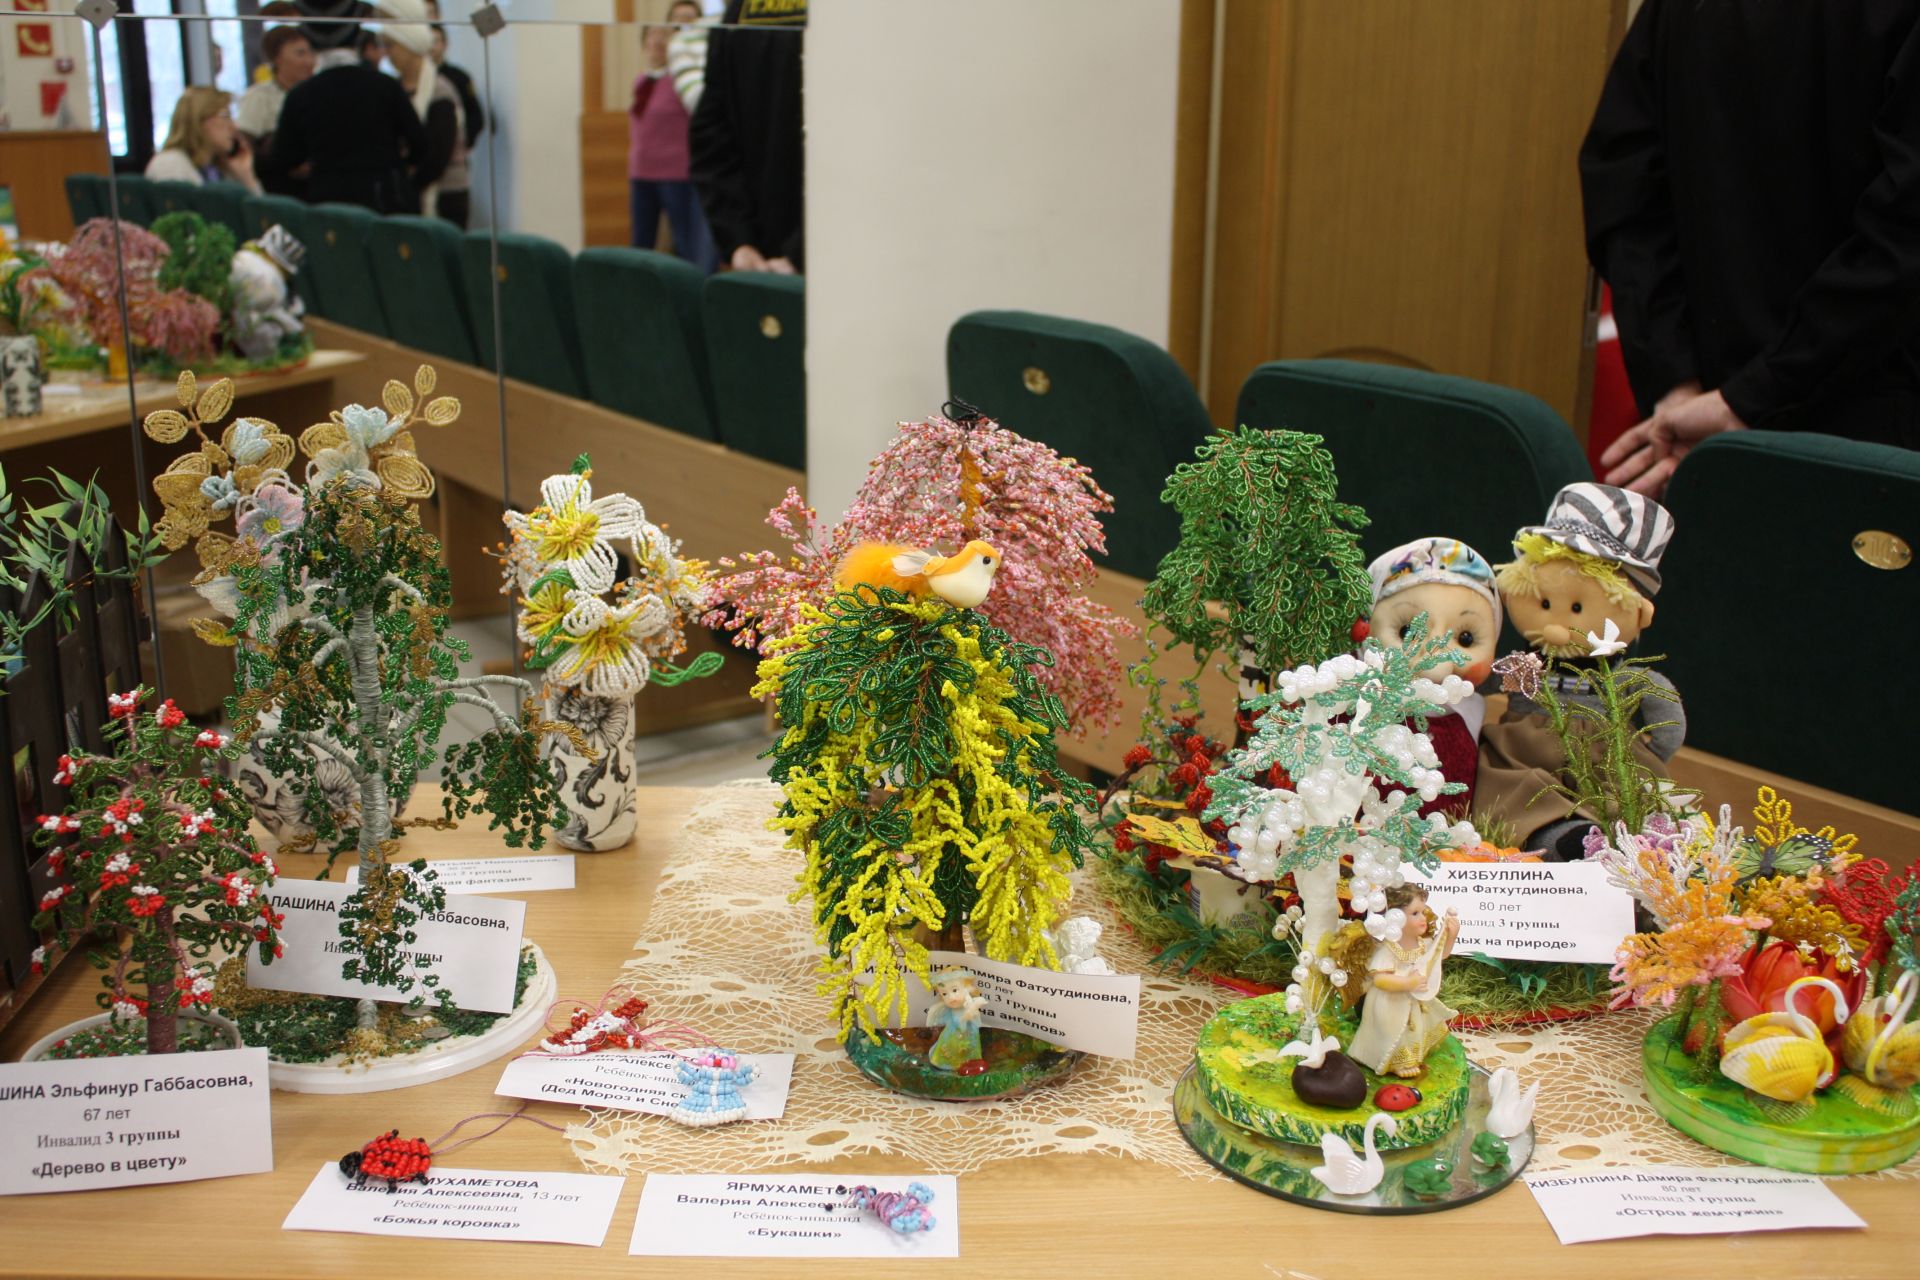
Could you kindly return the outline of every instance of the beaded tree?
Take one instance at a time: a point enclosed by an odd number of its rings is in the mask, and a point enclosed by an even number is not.
[[[834,592],[835,572],[850,548],[867,541],[953,550],[972,540],[985,541],[1004,553],[996,592],[979,608],[987,620],[1030,648],[1053,654],[1053,664],[1036,672],[1047,688],[1060,699],[1070,726],[1104,726],[1117,709],[1120,674],[1114,638],[1131,632],[1125,621],[1084,594],[1096,571],[1088,553],[1105,551],[1100,518],[1113,504],[1085,466],[983,418],[935,418],[901,424],[896,439],[874,459],[854,502],[838,525],[827,530],[795,489],[767,516],[767,523],[793,545],[788,556],[763,550],[718,562],[728,571],[716,580],[716,597],[726,602],[705,620],[734,632],[736,644],[762,652],[803,624],[803,606],[823,604]]]
[[[969,924],[979,952],[991,958],[1052,968],[1058,961],[1049,934],[1071,893],[1068,877],[1092,838],[1075,807],[1092,800],[1091,788],[1058,770],[1053,734],[1066,724],[1060,703],[1033,674],[1050,661],[1045,651],[1012,639],[973,610],[955,609],[936,599],[914,602],[889,589],[864,586],[802,609],[798,628],[771,643],[754,693],[774,696],[785,731],[772,750],[772,778],[785,789],[785,803],[773,823],[806,858],[798,894],[811,897],[816,934],[823,947],[821,992],[834,1001],[843,1040],[857,1027],[872,1038],[881,1022],[906,1015],[909,974],[928,984],[928,935],[939,949],[959,950]]]
[[[69,878],[42,898],[34,927],[53,933],[55,947],[70,948],[81,935],[104,930],[115,942],[94,960],[106,973],[100,1003],[119,1019],[145,1016],[147,1053],[168,1054],[179,1049],[178,1010],[211,1004],[214,985],[207,958],[213,950],[257,945],[264,962],[278,954],[277,917],[263,892],[274,882],[274,866],[248,836],[249,809],[215,775],[212,762],[232,756],[228,738],[215,730],[196,731],[169,698],[150,714],[141,712],[147,689],[109,696],[108,755],[62,755],[54,781],[73,788],[64,814],[39,818],[38,842],[50,848],[51,871]],[[35,972],[45,966],[45,947],[34,953]],[[145,986],[145,998],[132,995],[133,986]]]
[[[1439,849],[1474,847],[1480,840],[1468,823],[1447,824],[1442,815],[1418,816],[1420,803],[1464,788],[1445,780],[1425,731],[1426,715],[1470,696],[1473,687],[1453,674],[1436,683],[1419,674],[1439,662],[1465,662],[1443,637],[1431,637],[1423,614],[1410,625],[1400,649],[1366,641],[1359,656],[1341,654],[1320,663],[1278,672],[1275,689],[1245,704],[1257,724],[1248,744],[1229,754],[1211,780],[1213,799],[1204,816],[1229,822],[1237,858],[1252,880],[1267,880],[1289,873],[1304,908],[1299,927],[1301,961],[1311,966],[1340,919],[1339,883],[1342,857],[1353,860],[1348,894],[1355,908],[1367,912],[1367,931],[1377,938],[1388,932],[1386,889],[1402,882],[1402,862],[1431,869]],[[1265,786],[1277,765],[1293,786]]]
[[[175,363],[186,364],[212,355],[221,318],[220,308],[186,288],[160,281],[170,254],[168,242],[151,232],[124,221],[119,225],[117,243],[113,221],[100,217],[84,223],[63,251],[51,253],[20,282],[23,289],[35,289],[43,281],[52,283],[68,301],[67,316],[111,352],[123,349],[119,291],[124,281],[133,345],[160,352]]]
[[[561,808],[553,776],[541,759],[540,738],[556,727],[534,717],[529,683],[510,676],[459,676],[467,646],[447,632],[451,587],[437,540],[422,527],[414,500],[431,495],[434,478],[415,455],[411,427],[452,423],[459,402],[446,396],[418,405],[434,389],[433,369],[422,366],[412,388],[388,381],[379,409],[353,405],[301,434],[300,449],[309,457],[305,485],[296,489],[283,468],[289,451],[272,425],[242,418],[216,445],[207,434],[208,392],[195,403],[183,374],[183,412],[150,415],[148,434],[177,439],[194,432],[201,444],[154,483],[168,507],[160,526],[175,540],[193,536],[205,569],[197,582],[231,606],[232,623],[202,630],[209,639],[236,644],[236,691],[227,708],[242,737],[255,737],[263,763],[288,778],[320,843],[358,854],[362,886],[341,910],[345,977],[409,991],[415,982],[408,965],[409,926],[441,902],[441,891],[387,865],[395,849],[390,798],[407,792],[421,772],[439,764],[448,819],[484,811],[509,846],[537,845]],[[481,736],[442,751],[440,739],[455,704],[482,709],[491,725]],[[323,760],[347,771],[357,797],[357,815],[334,811],[316,777]],[[230,510],[239,512],[239,537],[207,533],[208,522]],[[482,692],[491,686],[509,690],[520,699],[519,714],[510,713]],[[363,1029],[375,1026],[375,1002],[366,999],[359,1010]],[[176,476],[198,477],[198,485],[164,484]]]
[[[1368,521],[1360,507],[1338,501],[1332,458],[1316,434],[1243,427],[1218,434],[1197,449],[1195,459],[1176,468],[1161,498],[1180,514],[1180,541],[1162,560],[1141,601],[1144,614],[1176,643],[1191,646],[1202,663],[1223,650],[1241,650],[1244,661],[1267,672],[1316,663],[1348,647],[1353,624],[1370,613],[1372,594],[1357,533]]]

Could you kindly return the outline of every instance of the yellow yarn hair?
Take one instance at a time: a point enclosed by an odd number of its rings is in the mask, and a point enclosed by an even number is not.
[[[1513,545],[1519,559],[1495,567],[1496,584],[1503,594],[1537,598],[1541,593],[1537,578],[1537,567],[1555,561],[1572,563],[1580,572],[1600,585],[1611,602],[1626,607],[1637,607],[1645,599],[1617,563],[1585,553],[1536,533],[1526,533],[1515,538]]]

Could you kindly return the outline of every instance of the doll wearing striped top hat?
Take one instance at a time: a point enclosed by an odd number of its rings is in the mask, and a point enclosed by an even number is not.
[[[1496,568],[1496,578],[1508,616],[1535,651],[1576,672],[1593,653],[1596,636],[1610,653],[1632,645],[1652,622],[1661,581],[1658,565],[1675,529],[1667,509],[1644,495],[1594,482],[1567,485],[1555,496],[1544,523],[1522,529],[1514,538],[1515,560]],[[1536,701],[1515,691],[1501,720],[1487,727],[1482,737],[1477,793],[1480,810],[1514,823],[1522,847],[1566,861],[1584,857],[1584,836],[1599,820],[1550,787],[1563,781],[1567,754]],[[1671,682],[1651,669],[1647,674],[1672,700],[1649,697],[1639,707],[1640,736],[1633,743],[1633,752],[1657,778],[1667,777],[1666,765],[1685,740],[1685,711]],[[1599,699],[1571,674],[1558,677],[1554,691],[1561,700],[1599,707]]]
[[[1424,537],[1389,551],[1370,564],[1374,603],[1368,622],[1368,635],[1387,647],[1400,647],[1416,617],[1427,614],[1429,635],[1450,634],[1452,646],[1467,657],[1465,664],[1441,663],[1420,673],[1434,682],[1454,673],[1476,687],[1488,678],[1502,624],[1502,608],[1492,567],[1479,552],[1455,538]],[[1440,795],[1420,807],[1422,816],[1441,811],[1453,818],[1467,818],[1473,811],[1481,732],[1486,712],[1485,699],[1477,692],[1453,707],[1437,708],[1426,716],[1426,732],[1447,783],[1460,783],[1465,791]]]

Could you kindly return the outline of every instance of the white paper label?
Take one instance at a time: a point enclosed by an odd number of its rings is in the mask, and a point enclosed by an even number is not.
[[[575,885],[575,854],[513,857],[429,860],[428,867],[436,873],[435,883],[451,892],[478,893],[508,893],[573,889]],[[355,864],[347,869],[346,884],[357,886],[360,868]]]
[[[649,1174],[642,1192],[629,1251],[633,1255],[696,1257],[904,1258],[956,1258],[960,1255],[956,1179],[950,1175],[876,1176],[850,1174],[831,1176],[777,1175],[758,1176]],[[847,1206],[843,1188],[866,1184],[885,1192],[903,1192],[914,1181],[934,1192],[929,1208],[935,1219],[932,1229],[907,1234],[892,1230],[871,1212]]]
[[[996,961],[968,953],[936,951],[929,953],[929,968],[936,973],[944,967],[964,968],[975,975],[977,992],[984,1001],[980,1025],[1015,1031],[1056,1046],[1106,1057],[1129,1059],[1135,1056],[1141,989],[1139,975],[1078,975]],[[909,983],[909,1017],[913,1025],[925,1025],[926,1011],[934,1006],[935,994]]]
[[[1525,1175],[1525,1181],[1562,1244],[1657,1234],[1716,1234],[1808,1228],[1862,1228],[1867,1226],[1816,1176],[1757,1168],[1650,1167],[1612,1168],[1592,1173],[1542,1173]]]
[[[278,931],[285,953],[270,964],[262,963],[255,948],[248,953],[247,982],[257,989],[402,1001],[421,995],[431,1003],[439,990],[448,990],[461,1010],[509,1013],[513,1008],[526,904],[512,899],[498,900],[468,895],[448,895],[444,910],[422,917],[413,927],[417,936],[412,948],[415,977],[435,972],[442,978],[439,988],[416,985],[407,993],[392,985],[376,986],[341,976],[346,955],[339,927],[338,907],[355,889],[334,881],[279,881],[267,897],[286,918]]]
[[[0,1194],[27,1194],[199,1180],[273,1170],[267,1050],[249,1049],[0,1065]]]
[[[385,1182],[368,1182],[356,1187],[335,1163],[323,1164],[283,1224],[283,1229],[399,1236],[571,1244],[599,1247],[604,1240],[625,1181],[621,1176],[432,1168],[425,1184],[407,1183],[390,1190]]]
[[[1425,883],[1436,918],[1452,908],[1462,923],[1454,954],[1480,953],[1495,958],[1612,964],[1622,940],[1635,930],[1632,898],[1626,891],[1607,883],[1605,868],[1593,863],[1442,863],[1430,874],[1409,865],[1403,868],[1408,880]]]
[[[537,1055],[523,1056],[510,1061],[495,1090],[498,1095],[664,1115],[674,1110],[689,1091],[675,1073],[679,1057],[670,1053],[597,1052],[565,1057]],[[792,1054],[739,1055],[741,1063],[758,1067],[759,1077],[739,1091],[749,1120],[776,1119],[783,1115],[795,1060]]]

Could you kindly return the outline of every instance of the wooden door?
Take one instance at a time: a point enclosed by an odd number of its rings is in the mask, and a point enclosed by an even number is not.
[[[1199,383],[1216,422],[1228,422],[1243,378],[1263,360],[1333,356],[1380,361],[1480,379],[1532,391],[1583,430],[1592,350],[1588,341],[1589,281],[1582,240],[1576,155],[1625,18],[1625,0],[1189,0],[1183,37],[1176,230],[1172,346]],[[1204,199],[1192,198],[1196,174],[1206,183]]]

